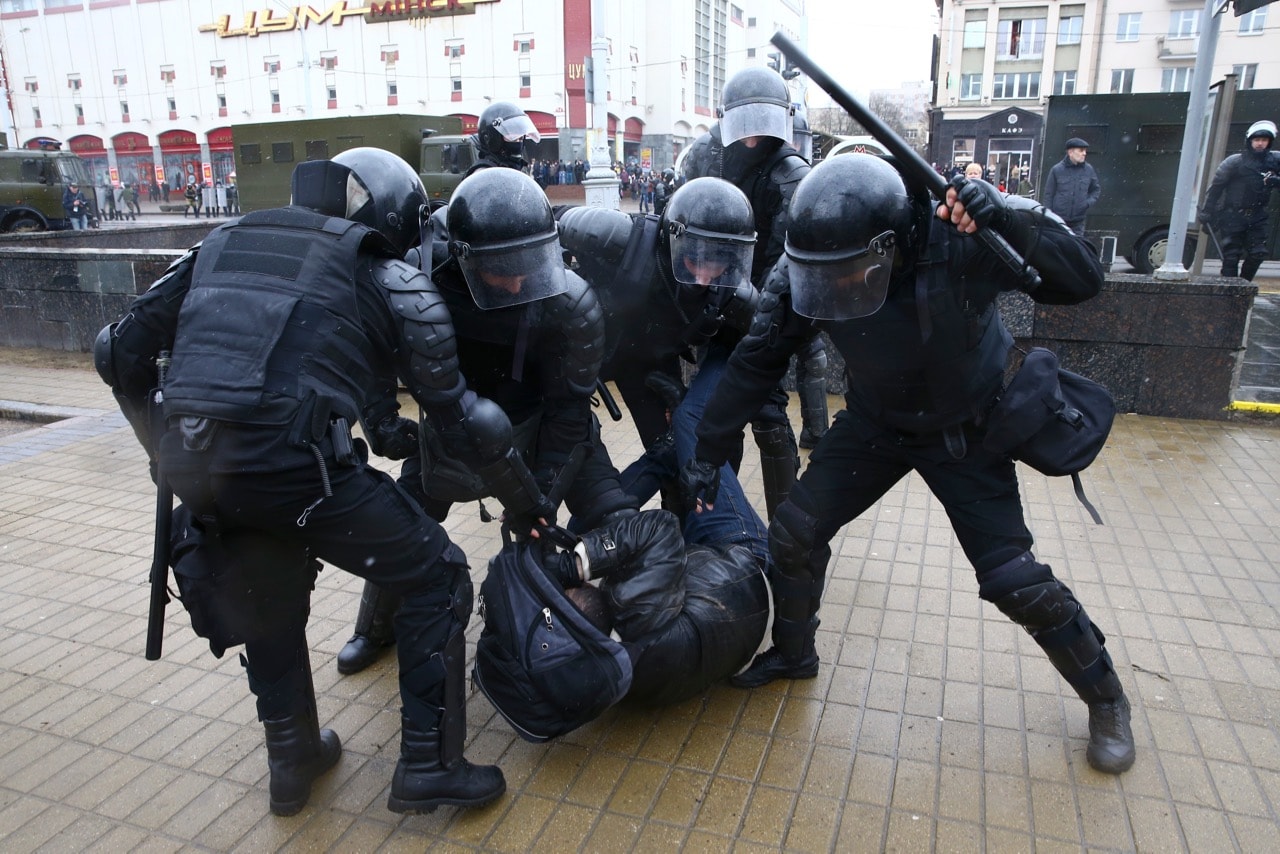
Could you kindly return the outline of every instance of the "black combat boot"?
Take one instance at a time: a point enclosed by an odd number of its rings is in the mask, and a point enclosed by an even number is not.
[[[270,775],[270,811],[277,816],[291,816],[301,811],[308,802],[313,782],[337,763],[341,754],[341,740],[331,729],[320,730],[308,655],[303,651],[298,655],[297,666],[271,686],[264,686],[256,680],[250,668],[250,686],[258,698],[258,706],[265,733]]]
[[[353,635],[340,652],[337,659],[337,668],[340,674],[348,675],[360,672],[378,660],[395,641],[393,619],[400,605],[400,597],[382,589],[371,582],[365,581]]]
[[[820,621],[814,617],[804,623],[796,623],[775,618],[773,633],[774,646],[756,656],[747,668],[730,679],[730,684],[739,688],[756,688],[779,679],[810,679],[816,677],[819,669],[819,658],[816,652],[816,631]]]
[[[1248,281],[1253,281],[1254,278],[1262,263],[1262,259],[1250,257],[1244,260],[1241,265],[1240,277]]]
[[[440,805],[479,807],[496,800],[506,791],[504,775],[497,766],[473,765],[462,756],[461,743],[465,732],[450,733],[439,727],[428,731],[421,729],[402,715],[401,757],[395,771],[387,808],[393,812],[415,814],[432,812]]]
[[[1221,276],[1233,278],[1239,276],[1239,261],[1224,261],[1222,265]]]
[[[1131,709],[1104,643],[1105,638],[1067,587],[1056,579],[1034,584],[1003,596],[995,603],[1000,610],[1024,627],[1047,654],[1053,665],[1088,706],[1090,738],[1085,757],[1092,768],[1103,773],[1120,774],[1132,766],[1137,755],[1130,723]]]

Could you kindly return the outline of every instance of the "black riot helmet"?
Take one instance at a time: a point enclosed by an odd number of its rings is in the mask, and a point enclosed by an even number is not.
[[[724,86],[721,106],[718,112],[723,145],[727,146],[746,137],[761,136],[775,138],[785,143],[791,140],[793,111],[789,87],[779,73],[765,66],[755,66],[741,70],[733,75]]]
[[[805,117],[797,112],[793,117],[792,145],[805,160],[812,161],[813,141],[813,134]]]
[[[661,217],[662,234],[668,246],[674,278],[682,285],[692,287],[705,286],[735,288],[749,279],[756,236],[753,211],[745,195],[734,185],[720,178],[702,177],[687,182],[673,193]]]
[[[564,293],[567,287],[556,224],[548,198],[533,178],[516,169],[483,169],[464,179],[453,192],[446,213],[450,255],[457,261],[477,305],[482,309],[493,309],[526,303]]]
[[[482,112],[478,120],[477,139],[480,149],[500,161],[516,163],[516,168],[523,168],[525,139],[535,143],[540,142],[540,135],[528,115],[512,102],[499,101],[491,104]]]
[[[296,165],[292,175],[292,203],[326,215],[344,218],[363,224],[380,233],[401,257],[421,240],[421,223],[428,210],[428,198],[418,173],[399,156],[379,148],[361,147],[342,152],[330,160],[307,161]]]
[[[912,252],[917,208],[901,174],[888,161],[870,154],[848,154],[824,160],[807,174],[797,186],[790,205],[790,223],[785,240],[793,307],[798,314],[814,319],[841,320],[863,317],[876,313],[884,304],[892,277],[895,255]]]

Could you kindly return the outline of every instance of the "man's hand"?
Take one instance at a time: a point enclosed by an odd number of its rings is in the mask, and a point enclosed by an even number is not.
[[[1280,174],[1273,172],[1268,172],[1264,177],[1263,183],[1265,187],[1271,188],[1280,187]]]
[[[405,459],[418,452],[418,423],[410,419],[393,415],[380,421],[371,428],[369,439],[376,454],[385,458],[395,460]]]
[[[997,188],[982,180],[958,177],[947,190],[946,199],[937,209],[937,217],[949,221],[962,233],[972,234],[983,228],[994,228],[998,230],[1007,223],[1009,214],[1004,197]]]
[[[712,510],[718,495],[720,480],[720,467],[699,459],[694,459],[689,461],[681,471],[679,477],[679,488],[684,511],[692,511],[700,513],[705,509]]]

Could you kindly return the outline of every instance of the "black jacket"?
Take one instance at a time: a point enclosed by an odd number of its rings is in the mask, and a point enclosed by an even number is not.
[[[1090,209],[1100,197],[1100,184],[1095,168],[1087,162],[1073,164],[1068,156],[1053,166],[1045,180],[1041,197],[1042,203],[1069,224],[1077,223],[1084,219]]]

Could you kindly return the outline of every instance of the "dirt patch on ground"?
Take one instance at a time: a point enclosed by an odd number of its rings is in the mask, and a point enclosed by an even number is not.
[[[92,353],[84,353],[36,348],[22,348],[0,347],[0,364],[6,365],[68,369],[92,369],[93,365]]]

